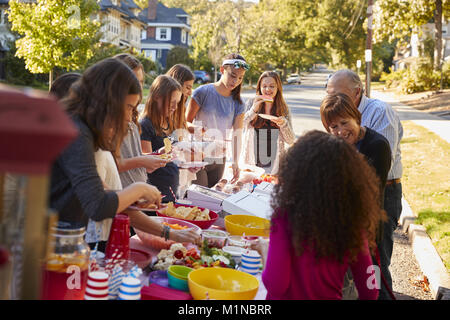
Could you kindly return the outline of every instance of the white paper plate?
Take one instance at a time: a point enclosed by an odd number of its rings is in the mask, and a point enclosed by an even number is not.
[[[179,167],[182,168],[202,168],[209,164],[208,162],[202,162],[198,161],[196,162],[186,162],[178,164]]]
[[[277,119],[278,117],[271,115],[263,114],[259,114],[257,115],[264,119],[273,120]]]
[[[167,205],[161,205],[161,208],[142,208],[135,206],[129,206],[128,209],[136,210],[140,211],[149,212],[155,212],[160,209],[164,209]]]

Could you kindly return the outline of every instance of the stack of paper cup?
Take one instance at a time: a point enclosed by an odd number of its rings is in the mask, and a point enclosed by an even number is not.
[[[119,300],[140,300],[141,298],[141,284],[140,280],[130,276],[123,278],[121,288],[120,286],[119,293]]]
[[[253,250],[243,251],[241,258],[241,271],[248,273],[252,275],[257,275],[259,271],[259,269],[261,262],[261,257],[259,253],[257,251]]]
[[[108,300],[108,277],[109,277],[107,273],[102,271],[97,271],[93,272],[89,272],[88,279],[85,294],[85,300]]]

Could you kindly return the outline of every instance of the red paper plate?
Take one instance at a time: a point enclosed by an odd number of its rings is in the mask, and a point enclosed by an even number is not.
[[[206,229],[210,228],[212,224],[214,224],[218,218],[219,217],[217,213],[211,210],[209,210],[209,212],[210,220],[204,221],[198,221],[183,219],[177,218],[177,219],[191,223],[196,225],[202,229]],[[180,207],[197,207],[193,205],[184,205],[174,204],[175,208]],[[161,210],[157,210],[156,213],[158,216],[165,217],[170,217],[162,213]],[[205,208],[200,207],[196,206],[201,210],[204,210]]]
[[[135,262],[139,268],[143,269],[149,265],[151,263],[152,257],[149,253],[144,251],[132,248],[130,248],[130,254],[129,259]]]

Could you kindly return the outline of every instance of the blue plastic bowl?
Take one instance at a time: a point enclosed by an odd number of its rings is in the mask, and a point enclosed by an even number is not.
[[[169,287],[179,290],[184,291],[189,291],[188,281],[177,278],[173,276],[169,273],[167,273],[168,279]]]

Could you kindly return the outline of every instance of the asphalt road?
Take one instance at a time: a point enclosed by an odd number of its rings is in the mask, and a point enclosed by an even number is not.
[[[283,90],[283,95],[291,111],[294,130],[297,137],[306,131],[315,129],[325,131],[321,122],[319,108],[322,100],[326,94],[325,89],[326,78],[330,71],[324,69],[302,76],[302,85],[284,85]],[[418,286],[413,284],[417,279],[423,279],[423,275],[413,253],[411,246],[406,235],[398,228],[394,234],[394,245],[392,259],[390,268],[392,276],[394,293],[399,300],[433,300],[433,296]],[[399,104],[392,103],[392,101],[387,101],[399,112],[401,120],[416,120],[429,119],[428,115],[423,114]],[[254,96],[254,92],[246,91],[241,95],[245,100]],[[375,92],[372,96],[381,98]]]

